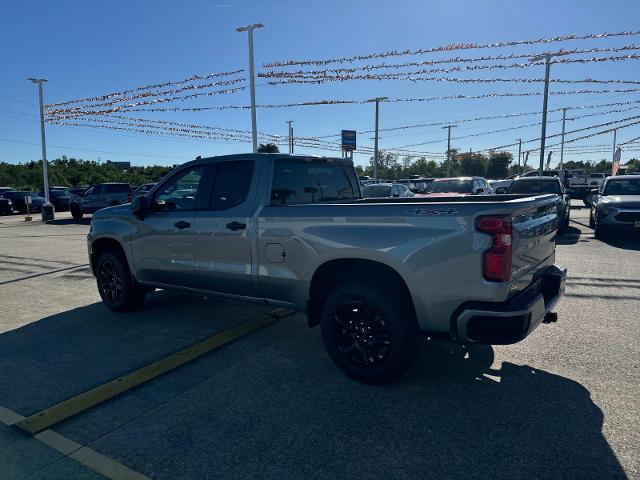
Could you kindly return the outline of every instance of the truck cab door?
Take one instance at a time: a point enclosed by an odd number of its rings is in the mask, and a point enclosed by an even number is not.
[[[216,292],[243,295],[252,295],[252,241],[254,225],[252,221],[252,215],[258,187],[258,167],[253,160],[235,160],[215,163],[213,168],[210,198],[207,206],[195,212],[194,225],[195,257],[194,280],[196,288]]]
[[[183,168],[165,180],[148,200],[151,209],[142,216],[132,214],[131,246],[137,279],[143,282],[188,287],[193,287],[194,251],[193,225],[196,209],[203,205],[207,198],[206,178],[209,170],[205,164]]]

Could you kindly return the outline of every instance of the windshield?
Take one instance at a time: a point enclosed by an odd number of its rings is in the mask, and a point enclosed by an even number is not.
[[[69,191],[67,190],[58,189],[54,190],[50,190],[48,195],[52,198],[54,198],[69,195]],[[43,191],[41,196],[45,196]]]
[[[555,181],[525,180],[517,180],[512,183],[508,191],[515,194],[519,193],[524,194],[560,194],[561,192],[559,183]]]
[[[609,180],[606,185],[604,192],[604,195],[640,195],[640,179],[616,179],[614,180]]]
[[[430,185],[428,189],[429,193],[472,193],[472,189],[473,181],[467,179],[463,180],[453,179],[451,180],[435,181]]]
[[[390,191],[391,187],[387,185],[370,185],[363,187],[362,191],[363,197],[367,198],[374,197],[390,197]]]

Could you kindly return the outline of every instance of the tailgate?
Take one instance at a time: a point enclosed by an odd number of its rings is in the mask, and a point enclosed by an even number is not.
[[[557,230],[559,226],[559,215],[556,201],[551,200],[541,204],[539,203],[524,211],[515,212],[512,221],[513,234],[512,247],[512,272],[511,279],[515,280],[530,272],[550,258],[552,261],[555,251],[555,241]]]

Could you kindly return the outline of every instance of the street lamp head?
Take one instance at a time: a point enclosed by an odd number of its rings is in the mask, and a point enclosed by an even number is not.
[[[243,32],[255,29],[263,28],[266,26],[265,25],[260,23],[256,23],[244,27],[240,27],[236,28],[236,31],[239,32]]]
[[[39,83],[46,82],[49,80],[42,78],[29,78],[27,79],[34,83]]]

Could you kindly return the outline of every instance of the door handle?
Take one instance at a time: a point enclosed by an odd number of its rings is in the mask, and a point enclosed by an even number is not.
[[[176,228],[181,229],[189,228],[191,225],[189,222],[181,221],[177,222],[174,225]]]
[[[233,231],[237,230],[241,230],[246,228],[246,224],[233,221],[235,222],[233,222],[226,224],[226,228]]]

